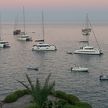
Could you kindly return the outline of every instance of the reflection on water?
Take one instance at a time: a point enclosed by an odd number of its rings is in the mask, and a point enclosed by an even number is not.
[[[40,78],[43,83],[44,78],[50,73],[52,73],[52,79],[50,80],[55,80],[56,82],[56,89],[60,89],[66,91],[66,92],[76,94],[81,100],[89,102],[93,107],[94,108],[104,108],[108,107],[107,101],[108,97],[108,82],[100,82],[99,80],[99,76],[101,73],[108,74],[108,43],[107,45],[108,38],[105,34],[108,34],[108,30],[106,29],[107,27],[102,26],[96,27],[96,32],[98,35],[98,40],[101,45],[102,50],[104,51],[104,55],[100,56],[92,55],[94,56],[88,55],[70,55],[65,52],[69,51],[73,51],[78,48],[79,48],[79,44],[77,42],[80,38],[81,29],[80,26],[66,25],[47,25],[45,29],[45,40],[46,42],[56,44],[58,50],[54,52],[38,52],[32,51],[32,45],[36,43],[34,42],[23,42],[17,41],[17,37],[16,37],[12,35],[13,27],[12,25],[4,25],[3,27],[4,33],[6,29],[7,30],[7,34],[3,35],[3,39],[9,41],[11,45],[11,48],[5,49],[0,49],[0,95],[1,99],[5,96],[10,92],[14,91],[16,89],[22,88],[22,86],[18,83],[17,83],[16,79],[20,80],[25,81],[25,73],[28,73],[34,82],[36,76],[37,77]],[[34,40],[36,40],[36,38],[40,38],[38,34],[41,32],[41,28],[36,25],[31,25],[34,27],[32,27],[28,25],[27,30]],[[78,72],[71,72],[70,67],[75,64],[79,64],[77,65],[85,66],[89,68],[89,72],[88,73]],[[39,71],[31,70],[27,70],[27,66],[32,66],[39,67]],[[36,34],[31,33],[29,32],[35,31]],[[103,31],[104,34],[102,34]]]

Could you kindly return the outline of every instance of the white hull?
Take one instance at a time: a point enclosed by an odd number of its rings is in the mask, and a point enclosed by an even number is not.
[[[80,50],[76,50],[75,52],[74,50],[74,54],[80,54],[93,55],[100,55],[103,54],[99,51],[93,51],[95,50],[91,51]]]
[[[71,71],[80,72],[88,72],[88,68],[80,67],[73,67],[72,66]]]
[[[4,48],[4,44],[0,44],[0,48]]]
[[[4,41],[0,41],[0,48],[5,48],[10,47],[9,43]]]
[[[17,39],[21,41],[32,41],[32,38],[26,35],[21,35],[23,36],[19,36]]]
[[[50,45],[46,47],[42,46],[44,47],[39,47],[36,45],[35,44],[32,48],[33,51],[53,51],[57,50],[55,46],[54,45]]]
[[[76,50],[75,49],[74,54],[83,54],[94,55],[98,55],[102,54],[101,50],[100,50],[97,48],[95,48],[90,46],[86,46],[79,49],[80,50]]]
[[[33,40],[29,38],[25,38],[19,37],[18,40],[23,41],[31,41]]]
[[[26,41],[26,38],[20,38],[22,37],[18,38],[18,40],[25,41]]]

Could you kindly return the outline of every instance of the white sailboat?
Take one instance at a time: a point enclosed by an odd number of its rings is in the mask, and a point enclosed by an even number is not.
[[[35,51],[53,51],[57,50],[56,46],[54,45],[45,43],[44,36],[44,20],[43,11],[42,14],[42,27],[43,39],[41,40],[36,40],[36,42],[39,42],[37,44],[33,45],[32,50]]]
[[[32,41],[32,39],[25,31],[25,19],[24,10],[24,6],[23,9],[23,19],[24,25],[23,23],[24,28],[24,32],[20,32],[20,34],[18,36],[18,40],[23,41]]]
[[[0,48],[5,48],[10,47],[10,46],[9,42],[2,40],[1,37],[2,33],[1,32],[2,27],[1,26],[1,16],[0,19]]]
[[[74,51],[74,54],[83,54],[96,55],[101,55],[102,54],[102,50],[101,50],[96,37],[91,25],[89,19],[88,18],[88,14],[86,17],[86,22],[85,26],[82,30],[82,34],[85,38],[87,40],[83,41],[79,41],[82,42],[83,42],[83,46],[80,47],[80,49]],[[98,48],[94,48],[94,47],[89,45],[89,37],[91,32],[92,32],[95,38],[96,42],[98,46]]]

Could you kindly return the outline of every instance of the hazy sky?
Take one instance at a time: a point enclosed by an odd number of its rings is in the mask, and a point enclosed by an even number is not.
[[[45,18],[46,20],[53,21],[63,21],[80,20],[84,19],[86,13],[88,13],[90,17],[94,20],[103,21],[107,21],[108,19],[108,0],[0,0],[0,8],[2,16],[4,21],[13,21],[18,13],[19,17],[23,16],[22,15],[22,8],[24,5],[25,9],[26,19],[29,21],[38,21],[41,17],[41,12],[42,8],[44,10]]]
[[[108,7],[108,1],[106,0],[0,0],[0,7],[8,7],[6,8],[13,7],[18,7],[22,5],[24,5],[30,7],[41,7],[39,8],[46,7],[60,7],[58,8],[63,7],[73,7],[77,8],[75,7],[80,8],[86,7],[89,8],[101,8]]]

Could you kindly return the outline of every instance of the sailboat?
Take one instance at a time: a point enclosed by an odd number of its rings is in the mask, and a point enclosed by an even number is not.
[[[5,48],[10,47],[10,46],[9,42],[5,41],[1,39],[1,35],[2,35],[1,31],[2,27],[1,29],[1,23],[0,25],[0,48]],[[0,18],[0,24],[1,22],[1,16]]]
[[[14,29],[13,34],[14,36],[19,35],[20,35],[21,31],[22,30],[18,29],[17,25],[18,27],[18,13],[15,19]]]
[[[44,36],[44,20],[43,11],[42,14],[42,27],[43,39],[42,40],[38,40],[34,41],[38,43],[34,45],[33,44],[32,50],[35,51],[53,51],[57,50],[56,46],[54,45],[45,43]]]
[[[80,49],[74,51],[74,54],[83,54],[96,55],[101,55],[102,54],[102,50],[101,50],[98,42],[94,32],[92,28],[92,26],[89,20],[88,15],[86,17],[86,22],[85,26],[82,30],[82,34],[85,38],[87,40],[79,41],[83,43],[83,46],[80,47]],[[95,40],[97,44],[98,48],[95,48],[89,44],[89,37],[91,32],[92,32],[95,38]]]
[[[87,67],[83,67],[75,65],[72,67],[71,66],[71,71],[78,72],[88,72],[88,68]]]
[[[24,25],[23,23],[24,28],[24,32],[20,32],[20,34],[18,36],[18,40],[23,41],[32,41],[32,39],[25,31],[25,19],[24,10],[24,6],[23,9],[23,19]]]

